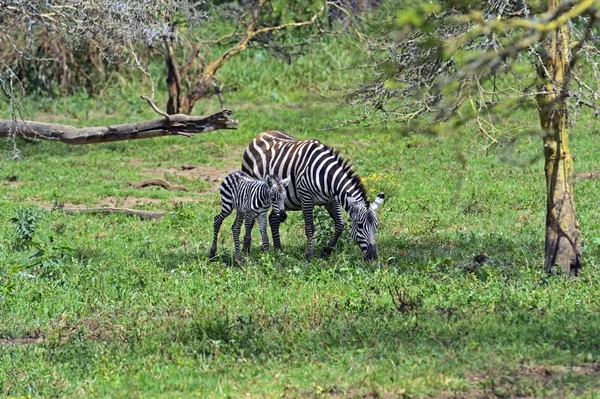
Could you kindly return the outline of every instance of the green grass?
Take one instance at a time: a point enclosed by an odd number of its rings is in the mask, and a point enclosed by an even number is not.
[[[262,67],[281,72],[279,82],[259,82],[255,88],[229,93],[228,104],[240,121],[239,130],[213,132],[188,139],[177,137],[72,147],[57,143],[16,141],[22,159],[1,164],[0,217],[0,395],[11,397],[217,397],[314,398],[427,396],[432,397],[599,397],[600,352],[599,283],[600,229],[597,206],[598,180],[577,180],[575,192],[585,246],[583,275],[577,280],[543,275],[542,271],[545,184],[541,159],[520,167],[502,160],[510,155],[521,161],[531,159],[542,148],[538,138],[525,138],[508,154],[502,148],[481,152],[473,145],[471,125],[458,132],[463,139],[408,136],[398,129],[380,127],[321,130],[337,119],[348,119],[353,112],[315,94],[307,77],[315,74],[307,57],[301,70],[271,61],[243,72],[240,64],[230,71],[233,80],[246,76],[251,85]],[[239,166],[243,148],[258,132],[276,127],[302,138],[315,137],[337,148],[352,161],[372,196],[383,189],[387,199],[379,211],[378,262],[366,264],[346,232],[330,260],[305,261],[302,215],[294,212],[282,227],[283,254],[262,255],[258,250],[258,231],[247,265],[242,269],[232,263],[231,217],[223,224],[216,263],[207,261],[213,218],[220,209],[213,183],[176,172],[184,164],[210,167],[214,173]],[[25,101],[27,117],[86,125],[139,120],[155,116],[136,95],[148,86],[117,88],[98,101],[76,96],[56,103]],[[40,210],[32,241],[24,242],[10,220],[21,206],[51,206],[53,202],[92,206],[108,203],[132,202],[131,207],[171,211],[169,216],[150,222],[127,216],[75,215]],[[587,117],[572,130],[577,171],[599,171],[597,121]],[[190,192],[138,189],[130,185],[152,176],[188,186]],[[213,112],[217,103],[199,103],[198,113]],[[329,222],[319,210],[319,240]],[[517,113],[515,120],[534,120],[530,114]],[[313,79],[317,88],[329,80],[326,76]],[[474,262],[475,255],[487,256],[484,266]],[[466,153],[466,166],[456,155]]]

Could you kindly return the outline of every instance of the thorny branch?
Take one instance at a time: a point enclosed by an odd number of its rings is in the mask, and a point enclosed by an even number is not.
[[[429,114],[420,126],[424,129],[433,128],[459,113],[464,102],[468,103],[478,129],[490,144],[500,143],[499,137],[511,130],[501,130],[490,116],[492,109],[516,109],[526,106],[535,106],[536,95],[545,93],[537,85],[537,70],[527,66],[533,64],[544,69],[542,40],[563,24],[568,24],[575,44],[570,49],[570,65],[565,83],[556,82],[547,70],[542,72],[556,93],[571,100],[571,123],[577,118],[580,106],[592,108],[597,116],[600,112],[600,77],[599,56],[600,31],[596,28],[600,16],[598,0],[565,1],[557,8],[535,15],[525,0],[491,0],[482,10],[462,9],[441,1],[440,8],[423,16],[423,24],[415,26],[393,24],[385,28],[392,33],[379,37],[363,37],[368,53],[372,55],[370,63],[366,66],[372,75],[367,83],[344,93],[346,103],[363,106],[365,116],[357,121],[375,118],[383,123],[396,122],[415,122],[417,118]],[[496,78],[502,76],[509,84],[510,88],[497,88]]]

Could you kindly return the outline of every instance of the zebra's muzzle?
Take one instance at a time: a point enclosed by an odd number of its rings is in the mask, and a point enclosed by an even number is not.
[[[368,244],[367,247],[365,254],[366,259],[369,260],[376,260],[377,258],[377,254],[376,245],[374,244]]]
[[[279,222],[282,223],[287,219],[287,212],[286,214],[285,210],[280,210],[279,215]]]

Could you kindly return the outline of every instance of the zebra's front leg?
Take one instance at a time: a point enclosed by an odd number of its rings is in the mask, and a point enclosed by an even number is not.
[[[330,216],[334,222],[334,232],[331,239],[326,246],[322,248],[321,253],[321,257],[328,257],[331,253],[333,249],[336,245],[339,238],[343,232],[344,224],[342,216],[341,207],[338,201],[334,199],[325,206]]]
[[[258,223],[262,238],[262,246],[263,252],[268,252],[269,250],[269,239],[267,229],[267,212],[264,212],[258,215]]]
[[[305,226],[305,232],[307,239],[306,257],[308,260],[312,260],[314,256],[313,253],[313,244],[314,228],[313,215],[314,203],[311,198],[310,200],[302,200],[302,209],[304,218]]]
[[[251,212],[247,212],[244,217],[245,225],[245,234],[243,244],[243,248],[242,250],[244,254],[248,254],[250,250],[251,244],[251,235],[254,224],[255,223],[256,215]]]
[[[212,244],[209,255],[209,259],[215,257],[217,248],[218,235],[222,224],[223,220],[231,214],[231,209],[223,207],[220,213],[214,217],[214,235]]]
[[[280,222],[278,215],[273,211],[272,211],[269,216],[269,223],[273,240],[274,251],[281,251],[282,249],[280,238],[279,230]]]
[[[240,246],[239,237],[241,229],[244,219],[244,215],[242,212],[238,211],[236,215],[236,218],[232,226],[232,231],[234,243],[235,254],[235,258],[240,264],[244,262],[240,254]]]

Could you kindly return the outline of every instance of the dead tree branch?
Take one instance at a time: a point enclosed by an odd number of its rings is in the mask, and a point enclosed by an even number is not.
[[[149,138],[173,135],[182,135],[190,138],[192,134],[204,133],[222,129],[235,129],[238,125],[238,121],[229,118],[233,111],[226,110],[207,116],[191,116],[180,114],[168,115],[164,118],[111,126],[89,127],[79,128],[68,125],[21,120],[8,120],[0,119],[0,138],[15,137],[23,137],[37,139],[57,140],[69,145],[76,145],[100,143]],[[154,106],[156,112],[164,116],[166,114]]]

